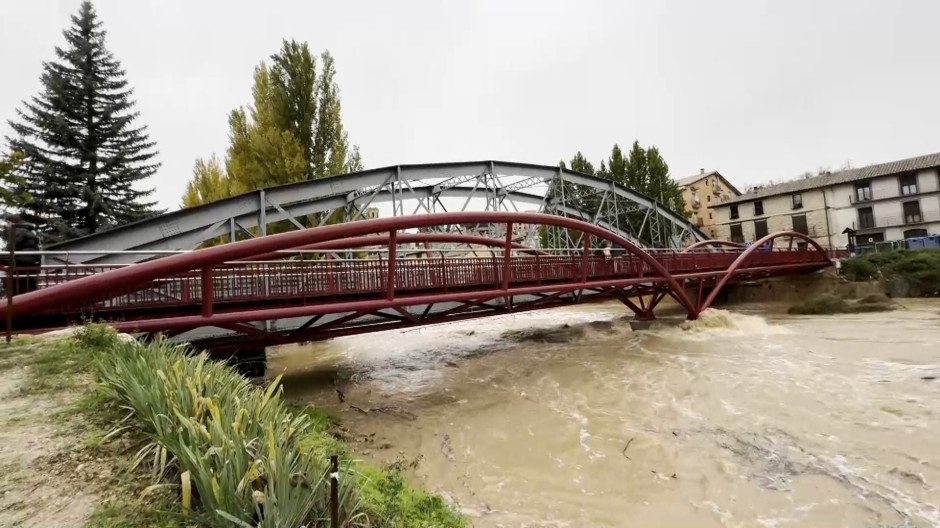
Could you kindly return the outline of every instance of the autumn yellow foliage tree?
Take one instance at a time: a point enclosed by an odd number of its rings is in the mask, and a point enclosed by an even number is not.
[[[343,127],[340,114],[339,88],[334,81],[335,62],[328,52],[322,53],[323,73],[318,80],[315,60],[306,43],[285,40],[280,51],[271,57],[271,66],[263,62],[255,68],[251,105],[234,109],[229,115],[229,145],[223,167],[215,157],[197,160],[183,199],[183,207],[190,207],[266,187],[345,173],[363,169],[358,147],[348,147],[348,136]]]

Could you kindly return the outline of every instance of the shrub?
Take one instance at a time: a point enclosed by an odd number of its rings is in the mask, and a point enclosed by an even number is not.
[[[183,511],[200,525],[241,527],[328,526],[329,512],[328,456],[337,454],[343,460],[339,484],[341,526],[379,526],[407,528],[461,528],[467,521],[441,498],[411,489],[403,480],[401,463],[381,471],[352,460],[345,444],[328,433],[335,422],[328,415],[313,408],[281,401],[280,377],[263,390],[252,385],[228,366],[179,345],[160,339],[146,344],[123,340],[107,326],[89,325],[68,341],[84,349],[84,356],[92,356],[93,372],[98,382],[97,396],[104,401],[116,403],[131,412],[121,425],[107,436],[112,437],[131,427],[140,427],[151,442],[136,452],[135,467],[149,463],[155,484],[149,488],[177,487]]]
[[[879,271],[886,279],[905,281],[910,284],[912,291],[935,295],[940,289],[940,250],[921,250],[913,251],[899,250],[889,252],[871,253],[848,259],[842,261],[842,267],[847,278],[857,281],[863,281],[878,276]]]
[[[145,345],[134,342],[122,342],[112,337],[112,341],[96,359],[96,371],[102,392],[127,407],[144,426],[155,442],[141,450],[137,458],[153,457],[155,470],[161,477],[175,466],[184,510],[193,512],[204,524],[211,526],[274,527],[322,524],[328,513],[327,461],[304,450],[302,439],[312,432],[313,423],[306,414],[291,414],[281,402],[281,391],[277,379],[263,393],[226,366],[210,360],[203,354],[193,356],[187,348],[161,340]],[[347,521],[355,517],[357,511],[351,477],[347,474],[340,478],[341,514]],[[89,333],[100,345],[101,334]]]

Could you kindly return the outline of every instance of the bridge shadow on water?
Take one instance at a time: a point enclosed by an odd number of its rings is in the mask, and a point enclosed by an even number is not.
[[[273,347],[268,350],[268,379],[281,375],[287,397],[306,401],[339,403],[342,409],[349,405],[343,402],[349,394],[358,394],[372,401],[384,395],[393,399],[403,399],[421,408],[454,402],[446,379],[450,377],[469,378],[476,384],[480,375],[500,377],[500,372],[455,374],[460,370],[477,371],[475,360],[503,356],[499,361],[530,372],[516,372],[525,376],[538,375],[539,363],[531,361],[533,353],[549,362],[569,355],[569,351],[581,357],[597,354],[609,354],[613,346],[634,360],[644,362],[659,361],[634,344],[641,339],[656,339],[656,333],[667,325],[674,326],[685,317],[677,305],[674,316],[654,325],[649,333],[631,330],[632,315],[624,315],[619,303],[597,307],[605,312],[575,314],[556,309],[548,321],[527,316],[484,324],[457,323],[404,331],[394,331],[302,344]],[[664,314],[672,313],[671,307],[665,307]],[[514,355],[521,361],[512,361]]]

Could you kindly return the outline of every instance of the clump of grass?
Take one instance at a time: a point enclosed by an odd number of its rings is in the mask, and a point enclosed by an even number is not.
[[[67,393],[88,382],[88,375],[93,359],[92,347],[87,344],[101,339],[102,327],[85,327],[77,332],[74,339],[33,338],[30,342],[30,349],[22,356],[24,363],[29,365],[29,374],[21,388],[22,394],[32,394]]]
[[[443,527],[458,528],[466,526],[466,519],[439,496],[415,490],[407,485],[404,474],[407,470],[416,468],[419,463],[418,459],[410,461],[400,458],[381,470],[365,467],[362,474],[365,480],[362,490],[363,510],[367,512],[370,520],[377,526],[420,528],[434,528]]]

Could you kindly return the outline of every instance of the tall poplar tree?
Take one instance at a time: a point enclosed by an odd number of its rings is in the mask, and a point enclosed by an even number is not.
[[[72,26],[64,31],[66,47],[55,47],[56,60],[44,63],[41,78],[42,92],[25,102],[10,124],[16,136],[7,138],[13,151],[22,153],[23,160],[18,169],[23,180],[21,191],[32,198],[23,207],[25,216],[46,232],[48,242],[96,232],[155,214],[155,202],[150,199],[154,189],[141,188],[141,184],[156,173],[160,165],[154,161],[157,153],[145,127],[137,124],[138,116],[130,87],[119,62],[105,46],[105,32],[91,3],[86,0],[72,19]]]
[[[255,70],[253,90],[253,105],[233,110],[229,117],[230,133],[222,192],[231,194],[186,192],[183,203],[187,207],[270,186],[358,171],[364,169],[358,146],[350,146],[347,133],[342,125],[339,88],[334,79],[336,72],[335,61],[328,51],[321,54],[321,70],[318,75],[316,61],[307,44],[284,40],[277,54],[270,56],[270,66],[263,61]],[[207,161],[197,160],[189,189],[198,189],[201,182],[207,181],[204,174]]]

